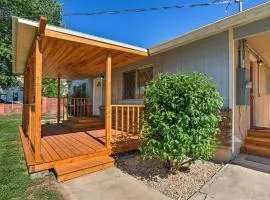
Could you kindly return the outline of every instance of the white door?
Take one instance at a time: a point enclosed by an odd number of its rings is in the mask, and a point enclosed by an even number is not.
[[[99,108],[102,104],[102,78],[98,77],[100,78],[95,78],[93,81],[93,115],[95,116],[99,116],[100,114],[100,108]]]

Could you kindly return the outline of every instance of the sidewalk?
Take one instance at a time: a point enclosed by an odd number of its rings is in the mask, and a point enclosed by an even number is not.
[[[170,199],[158,191],[154,190],[138,180],[129,175],[125,174],[120,170],[116,168],[110,168],[105,170],[91,174],[62,183],[58,184],[58,188],[64,195],[65,199],[80,200],[87,200],[91,199],[96,200],[119,200],[121,199],[126,200],[170,200]]]
[[[201,190],[190,198],[190,200],[235,200],[270,200],[270,174],[240,166],[232,164],[227,164],[223,169],[214,176],[210,182],[203,186]]]

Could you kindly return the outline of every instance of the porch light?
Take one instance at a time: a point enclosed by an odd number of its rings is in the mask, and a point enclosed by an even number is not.
[[[258,66],[262,66],[263,65],[263,61],[261,59],[257,61]]]

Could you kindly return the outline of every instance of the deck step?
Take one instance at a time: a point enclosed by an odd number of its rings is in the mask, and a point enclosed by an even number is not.
[[[92,123],[86,124],[88,123],[79,124],[81,123],[74,123],[67,121],[66,122],[62,123],[66,126],[70,128],[75,128],[73,129],[80,128],[93,128],[97,129],[101,128],[100,129],[105,127],[105,123],[104,122]]]
[[[108,156],[100,156],[102,157],[97,157],[86,160],[71,163],[57,166],[54,168],[56,173],[58,182],[62,182],[68,180],[78,177],[101,170],[106,168],[113,167],[114,165],[114,160],[112,157]]]
[[[270,138],[270,134],[269,130],[257,130],[253,129],[248,131],[248,136],[251,136],[265,138]]]
[[[104,120],[101,119],[96,117],[74,117],[70,118],[66,121],[63,122],[63,125],[67,126],[67,127],[76,129],[77,128],[104,128],[105,124]]]
[[[77,123],[91,123],[100,122],[104,122],[104,120],[97,117],[72,117],[74,118],[70,118],[69,120]]]
[[[257,137],[253,136],[247,136],[245,140],[246,145],[247,144],[251,144],[263,146],[266,146],[270,148],[270,138]]]
[[[264,146],[253,144],[249,144],[245,143],[241,148],[242,151],[249,154],[261,156],[266,157],[270,157],[270,147],[266,146]]]

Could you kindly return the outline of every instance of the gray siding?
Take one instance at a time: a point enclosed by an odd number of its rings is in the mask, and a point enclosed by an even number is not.
[[[234,39],[241,39],[252,36],[258,34],[268,31],[270,31],[270,18],[266,18],[266,19],[261,20],[251,23],[238,27],[234,29]]]
[[[142,100],[123,100],[122,97],[123,92],[122,77],[122,72],[142,67],[146,65],[150,64],[154,66],[154,76],[161,72],[177,73],[178,72],[190,72],[197,71],[205,73],[212,77],[218,85],[218,88],[224,99],[224,106],[228,108],[229,102],[229,61],[228,32],[224,32],[215,35],[174,49],[167,52],[152,56],[141,62],[139,62],[126,68],[115,71],[113,71],[112,78],[112,99],[113,103],[142,103]]]

